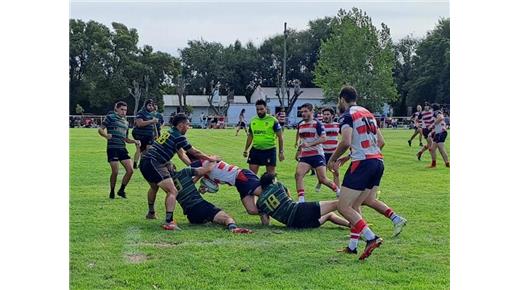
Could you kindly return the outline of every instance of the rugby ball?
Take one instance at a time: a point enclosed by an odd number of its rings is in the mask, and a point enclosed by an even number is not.
[[[200,182],[201,182],[201,186],[202,184],[207,190],[207,192],[213,193],[218,192],[219,188],[219,186],[217,183],[210,179],[206,178],[202,178]]]

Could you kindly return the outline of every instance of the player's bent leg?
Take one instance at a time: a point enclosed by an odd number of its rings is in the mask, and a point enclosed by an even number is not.
[[[231,232],[236,233],[251,233],[253,232],[248,229],[243,228],[239,228],[233,218],[228,214],[222,210],[220,210],[215,216],[213,219],[213,222],[219,224],[226,226]]]
[[[324,166],[320,166],[315,169],[317,174],[319,183],[326,185],[328,187],[336,193],[336,197],[338,197],[340,192],[340,190],[336,183],[327,178],[326,173],[326,167]]]
[[[111,169],[110,182],[110,191],[109,198],[114,199],[115,197],[115,189],[118,173],[119,163],[116,161],[111,161],[110,164]]]
[[[446,151],[444,142],[440,142],[442,143],[437,143],[437,145],[439,149],[439,151],[447,167],[450,167],[450,164],[448,156]]]
[[[398,215],[387,205],[383,202],[377,199],[377,193],[379,186],[374,186],[370,191],[369,189],[369,194],[365,200],[364,200],[363,204],[368,206],[372,208],[389,219],[390,219],[394,226],[393,237],[398,236],[402,231],[407,222],[406,219]]]
[[[258,175],[259,168],[260,166],[256,164],[249,164],[249,169],[256,175]]]
[[[146,216],[146,219],[156,219],[155,209],[154,206],[156,198],[157,193],[159,188],[156,183],[149,183],[150,187],[147,194],[148,204],[148,212]]]
[[[330,212],[326,214],[321,216],[319,220],[321,226],[323,224],[327,221],[331,221],[333,223],[341,226],[350,227],[350,223],[348,221],[332,212]]]
[[[428,166],[428,168],[435,168],[436,166],[436,159],[437,143],[433,142],[433,143],[430,148],[431,159],[432,157],[431,165]]]
[[[125,169],[125,175],[123,176],[121,186],[117,193],[117,194],[123,198],[126,198],[126,194],[125,189],[130,180],[132,176],[134,171],[132,167],[132,160],[130,159],[126,159],[121,161],[121,163]]]
[[[297,165],[295,175],[296,186],[298,198],[298,202],[304,202],[305,191],[304,186],[304,177],[311,168],[311,167],[308,163],[302,162],[298,162]]]
[[[177,192],[177,190],[173,182],[172,178],[168,178],[161,181],[157,184],[159,188],[163,189],[166,193],[165,202],[166,214],[165,223],[162,227],[166,230],[174,230],[178,228],[173,218],[173,212],[175,208]]]
[[[266,165],[266,172],[270,174],[275,174],[276,172],[276,166],[270,165]]]
[[[338,200],[332,200],[328,201],[319,201],[320,211],[320,215],[323,216],[327,214],[336,210],[337,210],[338,202]]]
[[[249,215],[258,215],[259,213],[255,203],[255,197],[253,196],[245,196],[245,197],[241,199],[241,201],[244,207]]]

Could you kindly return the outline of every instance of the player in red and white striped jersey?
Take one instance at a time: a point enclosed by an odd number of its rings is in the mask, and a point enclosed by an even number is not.
[[[334,122],[335,113],[333,109],[329,107],[322,109],[323,119],[324,120],[323,125],[325,130],[326,136],[326,141],[322,145],[324,151],[325,161],[327,163],[337,147],[338,141],[338,137],[340,129],[338,124],[340,123]],[[339,185],[339,172],[333,172],[333,180],[336,185]],[[318,180],[318,184],[316,186],[316,191],[320,191],[321,182],[320,184]]]
[[[446,167],[450,167],[449,159],[444,146],[444,143],[447,136],[447,131],[443,113],[440,109],[440,106],[437,104],[433,104],[434,115],[435,119],[433,126],[432,135],[432,139],[433,141],[431,149],[432,159],[432,163],[428,168],[436,168],[436,152],[438,148],[445,163]]]
[[[430,155],[431,153],[431,149],[433,141],[432,138],[431,134],[435,120],[434,117],[434,112],[429,103],[425,103],[424,109],[421,113],[420,115],[421,121],[421,128],[423,136],[427,141],[427,144],[422,147],[416,155],[419,161],[420,160],[421,160],[422,155],[426,150],[430,150]]]
[[[298,202],[304,202],[304,197],[305,193],[303,180],[305,175],[313,168],[315,169],[319,182],[325,185],[331,189],[337,194],[339,194],[339,189],[337,185],[326,177],[326,165],[324,151],[322,145],[326,140],[325,130],[322,123],[313,119],[313,106],[309,102],[301,106],[302,122],[299,123],[298,128],[299,139],[300,143],[298,147],[298,162],[295,175],[298,198]]]
[[[415,131],[414,132],[414,133],[408,141],[409,146],[411,146],[411,143],[414,138],[418,135],[419,135],[420,146],[423,146],[422,139],[421,127],[420,125],[421,119],[421,115],[422,109],[421,105],[417,105],[416,109],[418,110],[414,113],[412,115],[410,119],[413,123]]]
[[[387,205],[376,199],[376,195],[384,170],[383,156],[380,149],[384,146],[384,139],[377,125],[376,119],[368,110],[356,104],[357,96],[356,90],[350,86],[344,86],[340,93],[338,106],[346,111],[340,119],[341,129],[341,141],[333,155],[331,156],[327,166],[332,171],[338,171],[340,164],[339,159],[350,147],[352,161],[344,177],[338,204],[338,211],[352,224],[349,245],[341,252],[352,253],[357,253],[357,245],[361,234],[367,239],[367,245],[359,259],[362,260],[371,255],[372,251],[382,243],[382,239],[376,236],[368,226],[360,213],[360,205],[365,204],[389,218],[394,223],[394,236],[398,235],[406,223],[406,219],[402,218],[396,214]]]

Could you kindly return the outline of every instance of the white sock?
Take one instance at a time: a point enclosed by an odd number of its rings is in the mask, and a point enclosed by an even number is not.
[[[361,234],[364,235],[367,241],[372,240],[375,238],[375,234],[370,230],[368,226],[367,226],[362,230]]]
[[[351,233],[351,235],[348,246],[351,250],[355,250],[357,247],[359,240],[360,235],[358,234]]]
[[[399,223],[402,219],[400,216],[394,213],[390,216],[390,218],[394,225]]]
[[[300,203],[305,202],[304,196],[299,196],[298,201]]]

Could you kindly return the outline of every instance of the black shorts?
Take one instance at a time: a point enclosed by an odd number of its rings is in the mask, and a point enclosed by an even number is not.
[[[324,154],[325,160],[326,165],[330,159],[330,157],[331,157],[333,153],[326,153]]]
[[[266,149],[268,150],[263,150],[252,148],[251,148],[247,162],[248,164],[261,165],[276,166],[276,148]]]
[[[442,132],[437,134],[434,134],[433,141],[433,142],[438,143],[444,143],[447,137],[447,131]]]
[[[237,125],[237,127],[240,127],[240,129],[246,128],[246,126],[245,122],[238,122]]]
[[[322,166],[326,166],[326,161],[324,156],[322,155],[316,155],[312,156],[302,157],[299,158],[299,162],[303,162],[308,164],[314,169]]]
[[[373,158],[375,159],[369,159],[358,161],[353,161],[350,165],[348,169],[343,178],[342,186],[346,187],[350,189],[362,191],[366,189],[371,189],[375,186],[379,186],[382,177],[384,172],[384,164],[382,160]]]
[[[107,148],[107,156],[108,162],[116,162],[125,160],[130,159],[130,157],[126,148]]]
[[[208,222],[212,222],[217,213],[221,211],[221,210],[211,203],[205,200],[187,209],[184,213],[187,217],[189,222],[193,224],[203,224]]]
[[[134,135],[133,131],[132,130],[132,135],[135,140],[139,140],[141,144],[140,145],[140,151],[143,152],[146,150],[148,145],[152,145],[154,141],[154,139],[152,136]]]
[[[255,189],[260,186],[260,181],[258,177],[251,171],[247,169],[242,169],[237,178],[235,182],[235,185],[240,195],[241,200],[242,199],[247,196],[252,195]]]
[[[296,204],[297,208],[292,223],[287,225],[288,227],[295,228],[316,228],[321,226],[319,220],[321,216],[321,211],[320,207],[319,202],[305,202]]]
[[[422,131],[423,137],[427,139],[430,132],[431,131],[427,128],[423,128],[421,129]]]
[[[142,158],[140,163],[139,168],[142,174],[146,181],[156,184],[166,179],[171,178],[171,174],[173,170],[173,168],[170,162],[160,163],[150,158]]]

